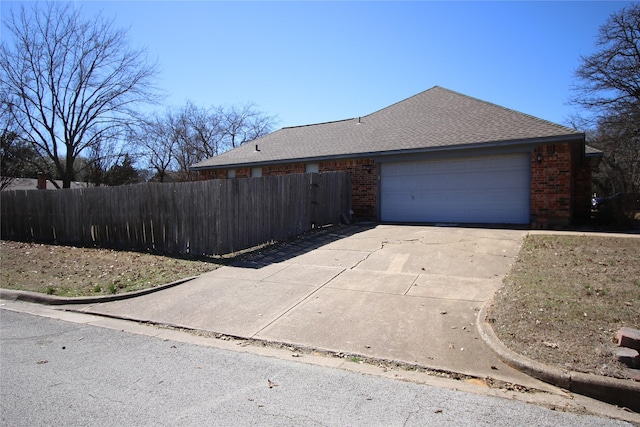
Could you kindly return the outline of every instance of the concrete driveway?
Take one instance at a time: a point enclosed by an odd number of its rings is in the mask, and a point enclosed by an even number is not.
[[[424,226],[380,225],[373,227],[346,226],[334,228],[253,254],[237,265],[224,267],[176,287],[132,299],[84,306],[82,311],[198,329],[239,337],[279,342],[319,349],[403,362],[481,377],[487,376],[528,386],[542,386],[539,382],[505,365],[483,342],[476,330],[477,313],[500,287],[502,280],[516,257],[526,232],[518,230]]]

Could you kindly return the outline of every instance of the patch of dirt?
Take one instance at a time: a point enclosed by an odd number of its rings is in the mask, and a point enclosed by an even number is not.
[[[219,260],[209,258],[197,260],[174,258],[143,253],[91,248],[83,248],[8,241],[0,241],[0,287],[11,289],[30,291],[68,297],[123,293],[163,285],[177,280],[195,276],[214,270],[221,265]]]
[[[629,371],[615,359],[616,332],[623,326],[640,328],[640,238],[581,236],[533,235],[527,238],[503,288],[497,293],[488,316],[493,322],[492,326],[501,341],[509,348],[532,359],[563,369],[629,379]]]

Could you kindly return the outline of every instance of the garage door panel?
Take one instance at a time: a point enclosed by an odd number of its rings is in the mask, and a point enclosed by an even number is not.
[[[489,156],[451,160],[386,163],[382,164],[381,189],[381,219],[385,221],[412,222],[511,223],[525,224],[529,222],[529,190],[530,186],[529,155],[524,153],[515,155]]]

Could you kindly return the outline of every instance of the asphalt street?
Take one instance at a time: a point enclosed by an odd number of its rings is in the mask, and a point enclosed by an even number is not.
[[[549,426],[621,426],[630,424],[613,419],[563,412],[504,398],[493,397],[368,375],[360,373],[142,335],[0,309],[0,386],[1,424],[15,426],[61,425],[139,426],[224,425],[268,425],[323,426],[360,425],[501,426],[524,425]]]

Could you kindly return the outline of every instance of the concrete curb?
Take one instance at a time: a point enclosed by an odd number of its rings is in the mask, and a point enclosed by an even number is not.
[[[478,313],[477,324],[478,331],[483,340],[498,356],[504,362],[508,365],[542,381],[552,384],[570,391],[612,404],[627,408],[636,412],[640,412],[640,383],[633,381],[571,371],[566,371],[532,360],[509,349],[499,340],[490,324],[486,321],[487,313],[492,301],[487,301]]]
[[[179,285],[195,279],[197,276],[182,279],[159,286],[136,291],[119,294],[79,297],[59,297],[52,295],[48,295],[36,292],[16,290],[0,288],[0,299],[12,301],[21,301],[46,305],[62,305],[89,304],[116,301],[133,298],[156,292]]]

